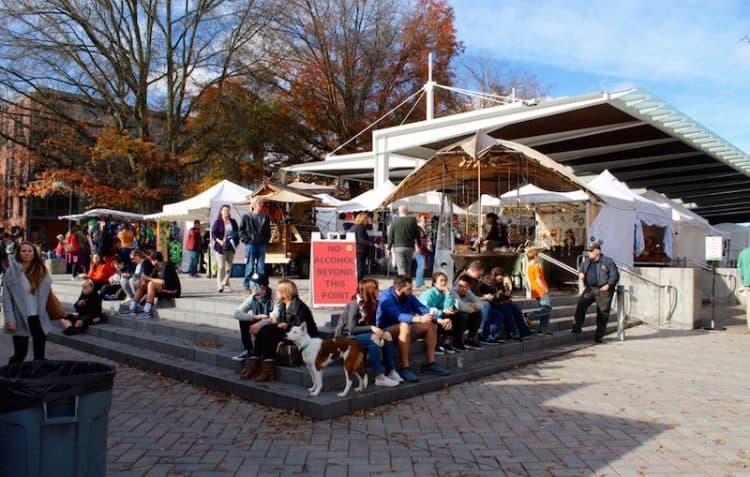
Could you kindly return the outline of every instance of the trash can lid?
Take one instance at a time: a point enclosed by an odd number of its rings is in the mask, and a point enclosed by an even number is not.
[[[18,410],[69,397],[90,394],[95,392],[111,390],[116,372],[115,366],[104,363],[81,361],[37,360],[0,367],[0,413]]]

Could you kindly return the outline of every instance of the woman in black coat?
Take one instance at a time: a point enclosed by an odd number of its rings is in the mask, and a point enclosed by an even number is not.
[[[366,273],[367,267],[367,261],[369,257],[372,244],[367,231],[369,220],[369,215],[365,212],[360,212],[356,217],[353,226],[348,230],[355,235],[357,268],[357,282],[362,281]]]

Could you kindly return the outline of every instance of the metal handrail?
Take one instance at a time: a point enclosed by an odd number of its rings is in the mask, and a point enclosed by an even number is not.
[[[678,293],[678,289],[672,285],[664,285],[652,280],[624,267],[619,267],[619,270],[650,284],[666,290],[669,295],[673,295],[674,298],[671,302],[666,318],[666,324],[670,325],[673,314],[676,310]]]
[[[544,253],[539,252],[538,256],[548,262],[559,267],[568,272],[578,277],[579,275],[578,271],[572,267]]]
[[[737,276],[730,274],[725,274],[716,272],[716,267],[711,267],[711,266],[694,261],[690,258],[684,257],[684,261],[693,265],[697,268],[707,271],[728,279],[732,285],[731,290],[728,294],[726,298],[729,298],[733,296],[737,289]]]

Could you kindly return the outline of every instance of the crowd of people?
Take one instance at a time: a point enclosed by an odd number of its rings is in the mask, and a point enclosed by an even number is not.
[[[405,208],[399,208],[399,216],[388,230],[388,246],[399,272],[392,285],[381,292],[377,280],[366,277],[364,268],[357,267],[358,286],[335,327],[335,336],[353,338],[363,346],[375,374],[375,385],[390,387],[420,379],[410,363],[410,347],[421,340],[425,349],[421,373],[445,376],[451,372],[436,362],[436,356],[477,350],[509,340],[519,340],[535,335],[553,334],[549,327],[552,305],[536,249],[527,250],[529,288],[539,307],[531,313],[524,313],[512,299],[511,282],[502,268],[496,267],[485,273],[482,262],[476,259],[450,284],[444,272],[433,273],[430,285],[423,285],[426,260],[432,250],[427,230],[428,216],[411,217]],[[235,251],[243,243],[247,258],[242,288],[249,294],[236,311],[243,351],[233,358],[243,363],[241,379],[275,380],[277,351],[289,328],[305,323],[310,336],[318,337],[318,329],[308,306],[301,300],[296,284],[287,278],[277,281],[273,297],[265,267],[265,249],[270,237],[270,223],[263,211],[263,198],[256,198],[239,223],[230,217],[229,205],[222,206],[211,228],[218,267],[217,292],[231,292],[230,273]],[[74,225],[67,236],[60,236],[57,249],[70,259],[71,273],[82,280],[80,296],[73,305],[76,311],[60,321],[64,334],[81,333],[101,318],[103,300],[124,300],[127,306],[126,316],[152,318],[155,298],[178,298],[182,290],[176,267],[158,251],[147,254],[128,225],[114,227],[103,220],[91,235]],[[4,271],[3,304],[6,327],[13,336],[14,354],[10,362],[22,362],[28,352],[28,340],[32,337],[34,359],[44,359],[44,344],[51,325],[45,308],[52,284],[38,247],[24,242],[0,248],[0,262]],[[580,332],[588,306],[597,303],[596,342],[600,342],[605,330],[614,290],[619,277],[614,261],[602,255],[598,244],[591,244],[579,274],[586,287],[579,299],[573,332]],[[356,227],[366,230],[368,215],[357,216],[354,229],[358,255],[367,253],[369,241]],[[188,233],[195,245],[201,238],[199,221]],[[190,275],[197,275],[197,259],[191,246]],[[498,240],[492,229],[482,236],[480,244]],[[417,263],[416,278],[412,280],[412,261]]]

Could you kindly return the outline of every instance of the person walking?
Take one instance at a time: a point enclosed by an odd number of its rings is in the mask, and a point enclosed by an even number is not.
[[[3,311],[7,331],[12,335],[14,354],[9,360],[9,364],[22,363],[25,359],[28,352],[29,337],[33,337],[33,352],[34,360],[45,360],[46,335],[50,330],[50,320],[46,308],[47,301],[50,293],[52,280],[37,248],[30,242],[24,241],[18,248],[14,257],[9,257],[8,266],[3,279]]]
[[[415,281],[414,285],[416,290],[422,290],[425,286],[425,268],[430,254],[431,244],[428,237],[427,224],[429,216],[428,214],[420,214],[417,223],[419,236],[414,256],[416,260],[416,264]]]
[[[538,321],[537,334],[541,335],[553,333],[549,329],[549,325],[552,311],[551,300],[549,293],[549,289],[542,271],[541,265],[538,258],[539,249],[533,248],[527,251],[528,264],[527,269],[527,275],[532,297],[536,299],[540,308],[532,312],[528,315],[529,319]]]
[[[201,249],[202,242],[201,233],[201,227],[200,220],[195,220],[192,228],[188,231],[188,235],[186,243],[186,247],[188,251],[190,259],[188,271],[191,277],[198,277],[198,272],[197,268],[198,264],[198,260]]]
[[[408,208],[405,204],[398,207],[398,218],[388,227],[388,252],[394,256],[398,276],[411,277],[411,266],[415,250],[417,249],[420,235],[418,225],[416,219],[408,215]]]
[[[270,221],[267,215],[263,211],[264,202],[262,197],[255,197],[253,200],[250,213],[242,216],[239,234],[246,248],[246,264],[243,285],[246,292],[250,293],[250,281],[265,275],[265,263],[266,249],[270,239]]]
[[[602,343],[605,332],[616,284],[619,282],[619,272],[615,263],[611,258],[604,256],[601,252],[601,245],[597,242],[592,242],[587,246],[588,255],[584,260],[579,269],[579,277],[584,283],[585,287],[578,300],[575,316],[575,323],[572,329],[572,333],[581,333],[587,309],[592,303],[596,303],[597,313],[594,339],[595,343]]]
[[[353,226],[348,230],[355,235],[357,268],[356,269],[357,282],[360,283],[365,277],[367,269],[367,261],[369,257],[372,245],[367,229],[368,229],[369,217],[367,212],[360,212],[355,218]]]
[[[217,269],[217,291],[220,293],[225,292],[231,292],[230,282],[231,270],[235,253],[235,249],[239,242],[239,228],[237,223],[230,215],[230,206],[225,204],[220,207],[219,215],[212,225],[211,232],[214,242],[213,248],[216,253]]]

